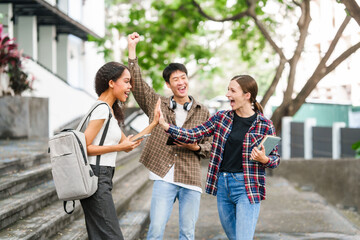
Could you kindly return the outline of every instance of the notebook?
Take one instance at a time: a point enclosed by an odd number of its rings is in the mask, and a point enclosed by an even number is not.
[[[268,156],[270,153],[276,146],[280,142],[281,138],[276,136],[270,135],[266,135],[263,139],[259,145],[259,149],[260,151],[261,149],[260,145],[261,146],[262,144],[265,148],[265,154]]]

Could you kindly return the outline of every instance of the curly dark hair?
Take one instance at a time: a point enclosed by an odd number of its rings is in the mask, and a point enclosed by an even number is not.
[[[111,80],[116,81],[123,73],[125,69],[129,70],[130,73],[130,71],[128,67],[120,63],[116,62],[109,62],[105,64],[97,71],[95,78],[95,90],[98,96],[99,96],[109,88],[109,81]],[[119,126],[123,125],[124,120],[124,116],[123,109],[120,104],[118,100],[116,101],[115,101],[112,107],[116,119],[117,119]]]

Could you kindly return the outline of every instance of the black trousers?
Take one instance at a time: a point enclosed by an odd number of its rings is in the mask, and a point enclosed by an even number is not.
[[[112,180],[114,173],[114,167],[100,166],[100,170],[98,178],[98,188],[96,192],[91,197],[84,199],[80,200],[84,212],[86,225],[89,240],[122,240],[124,239],[121,231],[114,204],[111,191],[113,186],[112,184]],[[95,166],[91,165],[94,171]]]

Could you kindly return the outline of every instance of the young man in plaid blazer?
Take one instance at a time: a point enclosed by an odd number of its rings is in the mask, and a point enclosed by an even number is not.
[[[172,210],[173,204],[177,198],[179,202],[179,239],[194,239],[195,225],[198,217],[200,202],[200,197],[202,192],[201,185],[201,173],[200,158],[209,156],[211,145],[208,137],[202,140],[191,144],[185,144],[176,142],[172,145],[167,144],[169,137],[160,127],[156,127],[147,141],[140,160],[150,171],[150,179],[154,180],[150,214],[150,227],[147,235],[147,239],[162,239],[166,224],[170,216]],[[129,60],[129,66],[132,78],[132,91],[135,98],[140,107],[149,118],[149,121],[152,121],[156,101],[160,98],[161,102],[160,108],[167,118],[168,122],[181,127],[190,128],[194,127],[206,121],[209,117],[209,112],[207,108],[188,95],[188,81],[187,70],[183,64],[175,63],[171,63],[164,69],[163,74],[167,87],[171,89],[173,96],[169,97],[160,96],[143,80],[136,56],[136,46],[139,41],[139,36],[136,32],[128,36]]]

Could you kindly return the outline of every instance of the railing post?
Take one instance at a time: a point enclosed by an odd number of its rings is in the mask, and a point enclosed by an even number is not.
[[[290,159],[291,157],[291,127],[292,117],[288,117],[288,116],[282,118],[281,134],[282,140],[282,154],[281,158],[284,159]]]
[[[312,118],[309,118],[305,120],[304,125],[304,158],[307,160],[309,160],[313,158],[313,138],[312,140],[313,132],[313,127],[316,126],[316,119]]]
[[[334,122],[332,128],[332,158],[335,159],[340,159],[341,155],[341,128],[347,127],[345,122]]]

